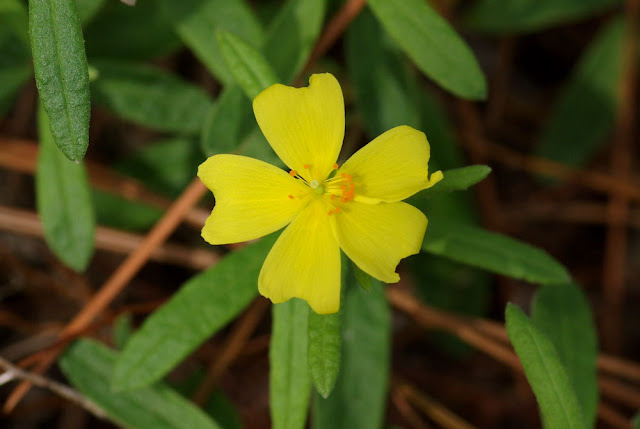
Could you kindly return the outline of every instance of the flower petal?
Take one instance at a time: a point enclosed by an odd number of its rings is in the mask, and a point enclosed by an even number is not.
[[[198,175],[202,181],[214,194],[216,203],[202,230],[202,237],[212,244],[224,244],[248,241],[271,233],[286,226],[309,201],[309,188],[299,180],[293,178],[283,170],[264,162],[243,156],[222,154],[210,157],[199,167]]]
[[[355,197],[356,201],[372,203],[401,201],[421,190],[432,186],[443,178],[440,170],[428,177],[428,163],[430,155],[430,149],[428,141],[424,133],[408,126],[399,126],[384,133],[359,150],[339,169],[338,173],[344,173],[352,175],[355,185]]]
[[[410,205],[402,202],[390,203],[366,204],[353,201],[345,205],[340,212],[331,217],[334,226],[334,230],[340,246],[350,259],[360,268],[372,276],[387,283],[396,283],[400,277],[395,271],[400,260],[408,256],[419,252],[422,244],[427,225],[427,219],[421,211]]]
[[[268,255],[261,270],[258,283],[260,293],[275,303],[280,303],[294,297],[306,300],[314,311],[320,314],[336,313],[340,308],[340,249],[331,229],[328,213],[329,208],[320,199],[315,199],[301,212],[283,232]]]
[[[344,102],[340,85],[332,74],[313,74],[309,80],[310,86],[302,88],[295,88],[277,84],[271,86],[259,94],[253,101],[253,107],[256,119],[264,135],[281,160],[307,180],[324,180],[331,171],[340,151],[344,135],[345,121]]]

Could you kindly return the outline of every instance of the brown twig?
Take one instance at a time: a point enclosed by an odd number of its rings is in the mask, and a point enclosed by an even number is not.
[[[193,249],[174,244],[163,244],[152,251],[150,259],[159,262],[170,263],[187,267],[197,270],[205,269],[216,263],[220,258],[219,254],[212,251],[200,249]],[[23,210],[0,206],[0,229],[31,236],[43,237],[43,228],[39,218],[35,213]],[[110,228],[98,226],[95,232],[95,246],[100,249],[122,254],[129,254],[139,247],[144,240],[143,236]]]
[[[348,26],[357,16],[366,4],[366,0],[348,0],[344,5],[332,18],[324,29],[299,77],[293,83],[299,83],[299,79],[310,71],[319,58],[322,57],[344,32]]]
[[[409,427],[415,429],[428,429],[429,427],[412,407],[409,403],[405,393],[399,388],[393,385],[390,393],[390,397],[392,402]]]
[[[135,275],[148,259],[154,249],[164,242],[178,225],[184,216],[202,197],[206,191],[205,187],[197,178],[187,187],[181,196],[167,211],[163,217],[153,228],[140,245],[116,270],[92,299],[61,332],[61,337],[70,337],[84,330],[102,310],[106,308]],[[10,412],[27,392],[31,385],[29,382],[23,382],[11,393],[4,406],[5,412]],[[45,371],[55,360],[61,349],[55,349],[42,358],[34,370],[37,374]]]
[[[619,105],[616,123],[614,145],[610,164],[612,175],[622,181],[629,181],[631,174],[634,137],[634,119],[636,112],[636,101],[638,57],[638,22],[640,18],[640,0],[626,0],[626,33],[623,41],[622,72],[619,89]],[[603,337],[604,345],[615,350],[620,349],[621,306],[623,302],[626,265],[627,233],[625,224],[629,214],[628,198],[620,195],[613,195],[608,205],[609,225],[606,241],[603,274],[604,298],[609,310],[603,328],[605,333]]]
[[[427,395],[406,382],[402,381],[397,383],[397,389],[412,403],[433,421],[437,423],[441,427],[447,429],[474,429],[475,427],[459,416],[452,412],[439,402],[431,398]]]
[[[250,308],[236,324],[233,330],[227,339],[220,355],[209,368],[207,373],[202,382],[193,396],[194,403],[201,405],[205,403],[220,377],[230,365],[239,355],[260,321],[269,307],[269,302],[264,299],[258,298]]]
[[[616,410],[606,404],[602,403],[602,402],[598,404],[598,415],[601,420],[606,423],[611,427],[615,429],[633,429],[630,419],[621,414]]]
[[[6,359],[0,357],[0,367],[6,371],[0,375],[0,386],[15,379],[25,380],[32,384],[51,391],[59,396],[68,400],[73,403],[78,405],[92,414],[101,419],[109,419],[103,410],[77,391],[67,386],[39,375],[24,370],[14,365]]]
[[[482,139],[487,151],[488,158],[510,167],[528,172],[577,184],[599,192],[621,196],[636,201],[640,201],[640,193],[639,178],[635,177],[628,181],[623,181],[610,175],[593,171],[578,170],[558,162],[532,156],[524,155],[476,135],[465,132],[461,132],[468,138],[460,140],[466,144],[468,140]]]
[[[132,178],[120,174],[99,164],[86,160],[87,170],[91,184],[100,190],[121,196],[128,200],[142,202],[157,208],[166,209],[171,205],[171,201],[148,190],[144,184]],[[0,138],[0,166],[10,170],[35,175],[37,164],[38,147],[36,142],[12,138]],[[184,218],[185,222],[197,229],[201,228],[210,212],[196,207],[191,209]]]
[[[505,334],[499,333],[495,323],[490,321],[484,321],[480,324],[478,320],[452,315],[432,308],[421,303],[408,293],[403,291],[399,288],[390,287],[386,289],[386,294],[392,306],[409,315],[422,326],[432,329],[441,329],[456,336],[478,350],[505,364],[509,367],[521,373],[523,369],[517,357],[508,345],[508,339]],[[603,395],[632,407],[640,408],[640,393],[633,389],[601,374],[598,379]],[[620,376],[628,376],[632,381],[640,372],[640,366],[630,362],[624,362],[617,358],[613,358],[603,355],[598,362],[598,367],[606,367],[610,372]],[[606,410],[608,417],[614,415],[611,410]],[[489,336],[484,332],[490,332]]]

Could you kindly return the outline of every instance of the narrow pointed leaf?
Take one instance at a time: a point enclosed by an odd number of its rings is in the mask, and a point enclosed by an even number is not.
[[[532,304],[532,320],[534,324],[553,344],[572,384],[585,419],[585,423],[588,428],[594,427],[596,418],[598,398],[597,368],[596,364],[598,351],[596,332],[590,308],[587,300],[578,287],[573,284],[545,286],[539,289]]]
[[[88,68],[82,32],[76,9],[75,0],[29,0],[29,28],[36,82],[43,105],[50,119],[51,130],[55,143],[70,160],[77,161],[83,158],[88,146],[90,107]]]
[[[309,368],[314,385],[319,394],[326,398],[329,396],[335,385],[338,375],[340,367],[341,345],[341,313],[325,315],[320,315],[312,311],[309,315],[309,347],[308,351],[309,361]]]
[[[567,283],[571,280],[568,272],[563,266],[544,251],[506,236],[488,231],[483,229],[450,221],[443,217],[429,215],[429,225],[423,244],[423,251],[439,255],[492,272],[535,283],[546,284],[556,284]]]
[[[584,429],[585,425],[579,404],[566,372],[551,341],[531,323],[527,316],[516,306],[509,303],[506,309],[506,327],[509,338],[524,368],[525,373],[538,402],[544,424],[545,429]]]
[[[92,93],[95,102],[123,118],[157,130],[187,134],[194,134],[200,131],[206,113],[213,103],[202,89],[161,70],[141,64],[113,60],[108,62],[103,60],[92,63],[98,71],[98,78],[92,82]]]
[[[362,116],[363,122],[370,137],[375,137],[396,126],[408,125],[421,130],[417,101],[413,95],[417,92],[408,87],[412,76],[408,68],[406,60],[393,41],[385,35],[380,24],[369,10],[365,8],[349,27],[346,36],[346,59],[350,78],[353,82],[357,109]]]
[[[278,81],[277,77],[261,53],[255,48],[238,37],[229,32],[222,30],[218,30],[217,35],[218,44],[223,57],[229,69],[237,84],[242,88],[249,99],[253,100],[260,92]]]
[[[508,1],[498,0],[479,0],[473,4],[465,19],[465,23],[474,30],[490,33],[503,34],[514,34],[538,31],[554,25],[558,25],[597,14],[620,3],[620,0],[512,0]]]
[[[308,362],[308,332],[309,308],[307,303],[298,299],[293,299],[273,306],[273,326],[269,353],[270,369],[270,399],[269,403],[273,429],[303,429],[307,418],[311,388],[311,381]]]
[[[455,191],[465,190],[486,178],[491,171],[490,167],[483,165],[475,165],[443,171],[444,178],[434,186],[418,193],[415,197],[429,198],[438,195]]]
[[[342,336],[343,343],[340,372],[337,383],[327,400],[316,394],[313,410],[313,429],[374,429],[383,427],[389,373],[391,330],[391,314],[381,282],[375,280],[371,291],[367,292],[354,284],[355,279],[351,278],[343,305]]]
[[[230,85],[225,88],[222,94],[216,101],[207,114],[201,135],[201,145],[204,152],[208,157],[219,153],[227,153],[234,152],[239,144],[242,138],[246,133],[246,129],[255,126],[255,121],[252,115],[251,104],[247,99],[244,93],[238,86]]]
[[[24,3],[20,0],[3,0],[0,4],[0,28],[12,33],[19,38],[20,42],[26,46],[29,46],[30,42],[28,31],[28,13]]]
[[[432,9],[428,2],[420,0],[369,0],[368,4],[385,29],[398,44],[425,74],[450,92],[463,98],[477,100],[487,98],[487,83],[472,51],[445,19]]]
[[[233,33],[254,46],[261,46],[264,37],[262,27],[250,8],[243,0],[208,1],[198,0],[162,0],[161,3],[166,19],[172,23],[178,35],[207,68],[210,72],[226,85],[233,82],[233,78],[223,58],[215,36],[217,30],[222,29]]]
[[[172,29],[171,23],[165,18],[159,0],[137,0],[135,6],[130,6],[120,1],[106,0],[104,6],[100,11],[91,21],[85,30],[86,47],[89,58],[105,58],[142,61],[168,55],[181,47],[181,42]]]
[[[325,7],[325,0],[289,0],[280,10],[266,34],[263,50],[267,63],[272,67],[279,82],[288,83],[296,76],[306,61],[321,28]],[[240,89],[227,86],[215,106],[208,111],[202,134],[202,146],[205,154],[210,155],[217,153],[234,151],[248,155],[254,148],[237,147],[248,140],[256,142],[251,136],[256,135],[264,141],[253,116],[250,102],[242,93]],[[272,157],[272,151],[259,158],[265,160]],[[247,42],[252,43],[248,37]],[[268,143],[265,148],[269,149]]]
[[[43,224],[45,240],[57,257],[70,267],[77,271],[84,271],[93,255],[95,220],[86,170],[83,164],[70,161],[59,151],[54,142],[46,113],[40,108],[38,114],[38,125],[40,142],[36,175],[36,196],[38,213]]]
[[[162,383],[158,383],[150,387],[127,393],[117,393],[111,390],[110,379],[117,357],[117,353],[98,343],[88,340],[79,340],[69,347],[59,361],[61,369],[72,384],[106,412],[109,417],[123,427],[141,429],[217,429],[221,427],[192,403]]]
[[[151,384],[161,378],[205,340],[225,325],[245,308],[257,295],[257,280],[260,268],[276,237],[270,236],[256,243],[227,256],[215,266],[191,278],[167,303],[148,318],[138,332],[131,337],[118,361],[114,372],[113,387],[117,390],[128,390]]]
[[[326,0],[288,0],[286,4],[282,7],[267,31],[263,48],[264,55],[267,60],[282,83],[288,84],[295,78],[307,61],[316,40],[321,30],[326,8]]]
[[[612,130],[618,102],[617,97],[619,80],[621,75],[623,36],[625,32],[622,19],[615,19],[601,30],[583,54],[566,85],[560,93],[558,98],[543,129],[535,151],[536,155],[540,156],[570,165],[579,166],[589,161],[607,142],[607,138]]]

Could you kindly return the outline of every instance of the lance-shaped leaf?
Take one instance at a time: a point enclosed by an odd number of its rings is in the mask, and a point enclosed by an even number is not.
[[[110,418],[123,427],[141,429],[217,429],[221,427],[192,403],[162,383],[132,392],[114,392],[111,388],[110,379],[117,357],[117,353],[98,343],[88,340],[79,340],[69,347],[59,361],[60,367],[69,380],[92,401],[105,411]]]
[[[483,165],[475,165],[443,171],[444,176],[442,180],[432,187],[419,192],[415,197],[429,198],[438,195],[455,191],[465,190],[486,178],[491,171],[490,167]]]
[[[36,175],[36,192],[38,213],[43,224],[45,240],[54,253],[67,265],[77,271],[83,271],[93,255],[95,219],[86,171],[83,164],[70,161],[60,152],[54,143],[47,115],[41,107],[38,113],[38,125],[40,142]]]
[[[98,78],[92,82],[93,97],[96,104],[103,106],[123,118],[158,130],[188,134],[196,133],[201,129],[205,115],[213,103],[202,89],[161,70],[141,64],[112,60],[114,61],[97,61],[91,64],[98,70]]]
[[[370,429],[383,427],[389,370],[391,330],[391,312],[385,297],[383,286],[377,279],[368,293],[356,285],[352,276],[346,291],[343,307],[342,334],[343,343],[340,373],[336,386],[327,400],[316,394],[313,410],[313,429]]]
[[[308,330],[309,308],[306,302],[298,299],[292,299],[286,302],[273,306],[273,326],[269,353],[270,369],[269,380],[270,390],[270,409],[273,429],[304,429],[308,412],[311,387],[311,380],[308,363]]]
[[[468,225],[450,221],[443,217],[429,215],[429,226],[423,244],[423,250],[460,262],[496,273],[541,284],[558,284],[570,282],[570,276],[564,267],[544,251],[506,236]]]
[[[597,412],[598,395],[597,368],[596,364],[598,351],[596,332],[588,301],[577,286],[573,284],[543,286],[538,290],[532,305],[532,320],[535,326],[550,339],[554,346],[571,382],[585,418],[586,427],[590,428],[594,426]]]
[[[314,312],[310,312],[309,317],[309,353],[309,369],[316,389],[325,399],[329,396],[335,385],[338,375],[340,367],[341,343],[341,314],[339,313],[324,315],[320,315]]]
[[[248,98],[252,100],[262,91],[271,85],[277,82],[277,77],[261,53],[255,48],[238,37],[229,32],[222,30],[218,30],[217,34],[218,44],[223,57],[230,71],[238,85],[243,89]]]
[[[551,341],[531,323],[527,316],[516,306],[509,303],[506,309],[506,327],[509,338],[524,368],[527,379],[535,395],[539,405],[545,429],[584,429],[585,425],[578,401],[566,372]]]
[[[558,98],[543,129],[535,151],[537,155],[571,165],[584,165],[607,141],[607,137],[612,129],[616,112],[618,84],[621,75],[623,36],[626,31],[621,18],[617,18],[607,25],[599,32],[583,54],[566,85],[560,93]]]
[[[89,134],[90,101],[88,68],[82,32],[76,9],[75,0],[29,0],[29,28],[36,82],[42,102],[51,122],[51,130],[56,144],[69,159],[77,161],[83,158],[88,146]]]
[[[263,31],[260,23],[244,0],[207,1],[199,0],[160,0],[165,18],[172,23],[178,35],[207,68],[210,72],[226,85],[232,82],[233,78],[227,67],[217,43],[215,34],[217,30],[222,29],[233,33],[254,46],[260,46],[263,42]]]
[[[604,10],[622,2],[618,0],[512,0],[508,1],[498,0],[479,0],[473,4],[465,19],[465,23],[475,30],[489,33],[506,34],[515,34],[535,31],[544,29],[553,25],[558,25],[600,13]]]
[[[487,94],[487,83],[472,51],[445,19],[432,9],[428,2],[420,0],[369,0],[368,4],[385,29],[422,71],[441,86],[454,94],[467,99],[485,99]]]
[[[211,268],[193,277],[162,307],[151,315],[144,323],[140,330],[131,337],[117,363],[113,378],[113,387],[118,390],[128,390],[151,384],[161,378],[205,340],[226,324],[244,309],[257,295],[257,278],[263,262],[277,235],[277,233],[228,256]]]

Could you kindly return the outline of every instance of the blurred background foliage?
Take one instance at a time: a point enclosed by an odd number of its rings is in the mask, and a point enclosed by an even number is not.
[[[67,348],[47,376],[72,385],[100,409],[69,403],[43,390],[32,390],[21,402],[7,383],[0,387],[8,414],[0,418],[3,427],[236,428],[240,427],[315,428],[445,427],[547,428],[629,427],[640,404],[638,329],[639,181],[633,174],[637,152],[638,1],[602,0],[182,0],[137,0],[133,6],[114,0],[0,0],[0,356],[29,369],[55,345],[68,345],[69,321],[80,311],[90,315],[79,330],[83,337]],[[401,263],[402,283],[385,288],[344,260],[342,311],[336,316],[316,316],[297,300],[270,308],[257,294],[256,277],[275,236],[250,245],[210,248],[198,235],[214,199],[209,195],[184,215],[167,243],[155,244],[147,263],[104,311],[90,310],[97,292],[128,254],[136,254],[159,220],[173,216],[168,208],[192,189],[198,165],[213,154],[234,152],[282,165],[256,126],[250,98],[275,81],[303,87],[313,72],[331,72],[339,79],[345,95],[347,127],[341,161],[377,135],[400,124],[423,130],[431,143],[430,171],[445,170],[445,182],[409,199],[430,218],[422,252]]]

